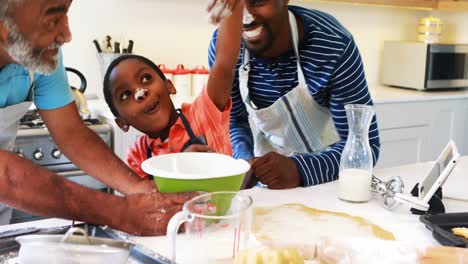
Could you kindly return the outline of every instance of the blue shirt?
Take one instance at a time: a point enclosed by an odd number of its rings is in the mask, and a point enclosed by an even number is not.
[[[290,10],[303,21],[304,33],[303,39],[299,45],[299,51],[302,69],[304,73],[309,90],[315,101],[320,105],[330,109],[335,126],[341,140],[323,152],[311,154],[292,156],[301,173],[303,185],[308,186],[332,181],[338,178],[340,157],[348,136],[348,124],[344,104],[362,104],[373,105],[365,77],[362,60],[360,54],[351,34],[331,15],[316,10],[312,10],[296,6],[289,6]],[[292,49],[273,60],[258,58],[251,54],[249,79],[248,84],[251,100],[260,109],[270,106],[281,97],[298,85],[297,70],[297,60]],[[238,63],[236,67],[236,75],[233,83],[232,98],[233,103],[230,122],[230,136],[233,148],[233,154],[235,158],[249,159],[253,157],[253,137],[248,121],[248,113],[240,95],[238,70],[242,63],[245,46],[242,45]],[[379,136],[376,118],[374,116],[369,133],[369,139],[375,165],[379,156],[380,148]],[[209,48],[209,63],[211,67],[215,59],[217,30],[214,35]]]
[[[60,52],[60,58],[57,70],[51,75],[34,74],[35,84],[33,100],[37,108],[46,110],[51,109],[56,109],[65,106],[74,100],[74,99],[63,63],[62,55]],[[3,108],[23,102],[27,100],[30,90],[30,80],[28,70],[21,66],[16,64],[9,64],[0,70],[0,108]]]

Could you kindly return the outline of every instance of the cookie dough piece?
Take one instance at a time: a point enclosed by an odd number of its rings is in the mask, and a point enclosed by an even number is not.
[[[452,231],[455,235],[463,237],[466,239],[468,239],[468,228],[464,227],[458,227],[456,228],[452,228]]]
[[[234,264],[304,264],[304,260],[303,258],[297,249],[289,248],[281,248],[265,247],[260,248],[253,248],[242,251],[237,255],[234,261]]]

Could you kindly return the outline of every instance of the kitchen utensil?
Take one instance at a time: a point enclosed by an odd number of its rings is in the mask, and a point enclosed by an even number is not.
[[[102,50],[97,40],[95,40],[97,39],[93,40],[93,42],[95,46],[98,53],[102,53]]]
[[[113,53],[98,53],[97,56],[100,67],[102,79],[103,81],[104,77],[104,76],[109,66],[112,62],[112,61],[121,56],[125,54]]]
[[[34,227],[29,227],[27,228],[23,228],[19,229],[9,230],[2,232],[0,232],[0,239],[2,239],[19,236],[22,235],[30,234],[34,233],[39,232],[39,229]]]
[[[127,49],[127,53],[131,53],[129,54],[133,53],[134,40],[133,42],[133,40],[129,40],[129,43]]]
[[[383,199],[384,205],[386,208],[390,209],[398,203],[402,203],[410,206],[412,211],[414,210],[418,210],[426,212],[429,208],[430,205],[417,197],[409,195],[403,193],[404,191],[404,184],[402,180],[399,176],[393,177],[388,181],[386,182],[382,180],[375,176],[372,176],[371,191],[377,193]]]
[[[252,213],[251,206],[253,202],[250,196],[234,192],[217,192],[198,196],[185,203],[182,211],[174,215],[170,221],[167,228],[167,234],[172,246],[172,262],[175,263],[177,252],[184,250],[190,251],[191,258],[190,263],[213,263],[224,262],[231,263],[238,251],[245,248],[247,244],[250,232],[252,220]],[[177,232],[181,224],[185,223],[185,231],[186,235],[177,237]],[[212,252],[210,259],[205,255],[208,251]],[[179,242],[185,242],[176,247],[176,237]]]
[[[83,229],[79,228],[72,228],[64,235],[28,235],[15,238],[21,245],[19,253],[19,264],[27,264],[31,263],[38,264],[61,263],[99,264],[104,263],[127,263],[131,248],[135,245],[131,243],[125,242],[105,238],[89,237]],[[73,234],[78,232],[80,235]]]
[[[374,107],[369,105],[350,104],[345,106],[349,128],[348,137],[344,148],[341,157],[339,174],[338,197],[343,200],[354,202],[367,202],[371,197],[371,184],[373,165],[372,152],[369,143],[369,139],[368,135],[371,122],[375,112]]]
[[[250,165],[244,160],[238,160],[226,155],[215,153],[182,152],[156,156],[147,160],[142,163],[142,169],[147,173],[154,176],[154,179],[160,192],[175,192],[198,191],[214,192],[217,191],[239,191],[246,172],[250,169]]]
[[[72,86],[71,87],[72,90],[74,95],[75,101],[76,104],[80,115],[83,120],[89,119],[91,117],[90,110],[89,112],[87,101],[84,95],[87,86],[87,82],[86,79],[82,73],[74,68],[66,67],[66,71],[69,72],[73,73],[79,77],[80,81],[80,88],[76,88]]]

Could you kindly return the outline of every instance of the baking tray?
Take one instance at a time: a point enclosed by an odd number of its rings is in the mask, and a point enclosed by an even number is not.
[[[16,264],[19,250],[20,248],[20,244],[16,242],[15,238],[21,235],[33,234],[65,234],[72,225],[66,226],[40,229],[28,228],[5,232],[0,234],[0,259],[0,263]],[[168,264],[172,262],[163,256],[148,249],[141,245],[137,245],[132,248],[128,262],[128,264],[138,264],[142,263],[147,264]],[[129,235],[125,233],[107,227],[103,227],[95,225],[78,224],[73,226],[88,229],[88,235],[119,240],[128,240]],[[20,235],[14,235],[19,233]]]
[[[448,246],[468,248],[468,239],[455,235],[452,233],[451,229],[457,227],[464,227],[468,228],[468,212],[461,213],[456,213],[428,214],[420,216],[420,221],[425,224],[426,228],[432,231],[433,236],[441,245]]]

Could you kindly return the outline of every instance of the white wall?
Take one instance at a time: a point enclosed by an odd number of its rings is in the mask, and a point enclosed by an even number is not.
[[[89,92],[101,96],[101,73],[92,40],[97,37],[102,38],[108,34],[115,37],[135,40],[135,47],[134,52],[147,56],[157,63],[163,63],[172,67],[180,63],[190,67],[198,65],[207,65],[207,48],[214,27],[207,23],[205,9],[206,0],[82,0],[74,1],[70,11],[70,22],[74,40],[64,47],[65,65],[75,67],[84,73],[89,82]],[[431,12],[426,11],[327,3],[307,3],[300,1],[291,1],[291,3],[328,12],[338,18],[353,34],[363,57],[367,78],[371,87],[379,82],[380,59],[384,40],[415,40],[418,20]],[[468,27],[468,13],[456,12],[447,13],[439,12],[432,13],[442,17],[446,25],[446,39],[451,41],[468,42],[468,31],[462,29]]]

